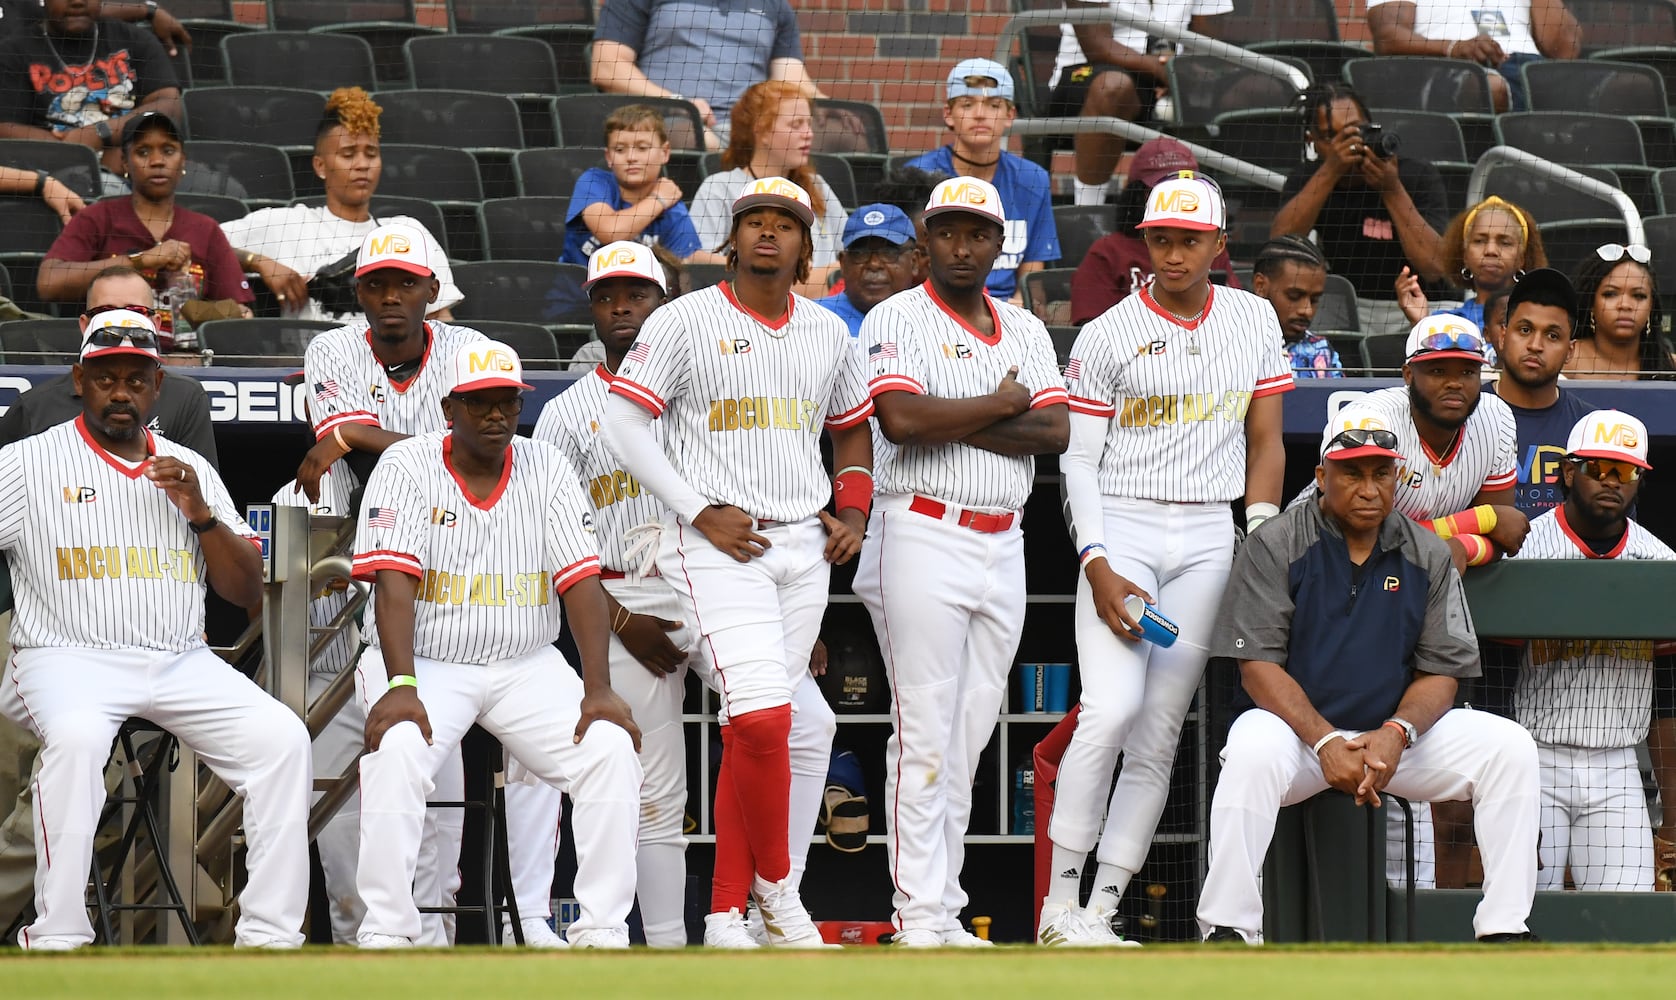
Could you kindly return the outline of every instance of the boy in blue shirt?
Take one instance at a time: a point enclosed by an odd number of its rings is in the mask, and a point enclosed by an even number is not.
[[[662,115],[646,105],[626,105],[613,112],[604,123],[606,169],[590,168],[577,179],[569,204],[562,262],[586,265],[593,251],[610,241],[631,240],[651,246],[662,246],[684,261],[702,246],[677,184],[660,174],[671,153]]]

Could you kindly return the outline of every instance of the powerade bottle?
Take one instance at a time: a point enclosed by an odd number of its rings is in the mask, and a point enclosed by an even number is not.
[[[1014,785],[1014,797],[1012,815],[1012,835],[1034,835],[1034,779],[1033,764],[1024,762],[1015,770]]]

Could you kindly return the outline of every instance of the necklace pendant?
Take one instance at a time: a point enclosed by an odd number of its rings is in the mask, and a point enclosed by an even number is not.
[[[1434,461],[1431,466],[1434,478],[1441,478],[1443,471],[1443,467]]]
[[[1198,343],[1190,343],[1187,352],[1190,356],[1199,356],[1201,353]]]

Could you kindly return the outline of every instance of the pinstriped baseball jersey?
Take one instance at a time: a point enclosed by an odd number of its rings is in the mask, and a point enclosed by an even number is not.
[[[552,446],[514,437],[504,477],[492,496],[482,501],[471,498],[449,464],[452,436],[431,432],[396,444],[385,451],[370,479],[362,500],[353,565],[356,578],[372,580],[381,569],[405,573],[419,580],[415,613],[414,655],[448,662],[486,664],[526,654],[557,639],[561,624],[559,593],[600,570],[593,539],[593,523],[573,467]],[[364,629],[371,645],[380,644],[370,610]]]
[[[986,296],[997,333],[988,338],[947,308],[928,282],[888,298],[869,311],[861,327],[872,394],[901,391],[950,399],[972,398],[993,392],[1011,367],[1019,367],[1018,381],[1031,392],[1031,409],[1067,402],[1054,348],[1043,324],[1027,311]],[[874,472],[877,491],[884,494],[920,493],[966,507],[1021,509],[1032,491],[1035,464],[1033,456],[1003,456],[958,442],[931,448],[894,446],[875,426],[873,434]]]
[[[325,332],[310,342],[306,350],[304,368],[317,440],[344,424],[359,423],[372,425],[395,433],[412,435],[445,429],[439,401],[452,387],[451,359],[462,345],[486,339],[479,331],[428,320],[430,339],[418,371],[403,382],[390,377],[371,350],[369,326],[363,321]]]
[[[198,541],[180,510],[143,474],[147,462],[132,465],[98,447],[80,417],[0,450],[0,548],[7,551],[16,603],[10,638],[14,647],[78,647],[183,651],[203,646],[206,563]],[[194,471],[207,504],[222,524],[254,541],[254,535],[212,466],[194,451],[147,432],[150,454],[175,457]]]
[[[831,481],[820,459],[819,436],[823,426],[841,430],[864,421],[873,411],[861,362],[844,322],[812,301],[793,294],[786,316],[772,324],[737,301],[726,282],[674,300],[650,314],[609,389],[669,421],[664,445],[672,463],[696,492],[713,503],[733,504],[756,518],[793,522],[813,516],[831,497]]]
[[[661,522],[666,509],[651,492],[621,468],[599,427],[599,421],[614,376],[601,364],[546,403],[533,432],[534,439],[554,445],[580,473],[595,514],[595,534],[602,567],[620,572],[628,570],[624,532],[638,525]],[[664,427],[660,420],[650,426],[655,439],[662,443]]]
[[[1534,639],[1526,642],[1514,690],[1515,717],[1539,742],[1586,748],[1616,748],[1633,746],[1645,738],[1651,718],[1654,680],[1654,657],[1676,654],[1676,642],[1602,639]],[[1583,559],[1676,560],[1676,552],[1634,521],[1629,521],[1625,535],[1612,551],[1598,555],[1567,523],[1563,504],[1531,519],[1529,534],[1515,559]]]
[[[274,495],[271,502],[277,506],[309,507],[311,514],[340,517],[350,514],[352,475],[343,461],[338,460],[324,472],[319,480],[320,504],[309,505],[306,494],[301,491],[294,480],[281,487]],[[358,629],[352,624],[339,633],[309,666],[311,674],[334,675],[342,671],[352,659],[358,642]],[[337,590],[329,590],[311,600],[309,607],[310,626],[317,627],[327,626],[349,602],[348,593]]]
[[[1245,494],[1245,418],[1251,400],[1290,390],[1295,386],[1274,309],[1267,301],[1241,290],[1212,286],[1202,317],[1185,324],[1157,305],[1148,288],[1130,296],[1082,328],[1074,342],[1065,376],[1072,411],[1111,419],[1097,475],[1103,495],[1186,503],[1228,501]]]
[[[1398,437],[1397,451],[1405,457],[1398,464],[1393,509],[1419,520],[1450,515],[1469,507],[1480,491],[1510,488],[1516,483],[1517,427],[1510,407],[1492,392],[1481,392],[1479,404],[1463,426],[1454,447],[1442,455],[1434,455],[1423,442],[1413,421],[1408,386],[1396,386],[1374,391],[1357,400],[1357,406],[1366,406],[1383,415],[1386,424]],[[1313,481],[1293,500],[1294,504],[1317,494]]]

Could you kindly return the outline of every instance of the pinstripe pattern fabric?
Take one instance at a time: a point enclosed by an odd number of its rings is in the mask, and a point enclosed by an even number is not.
[[[319,482],[320,504],[309,505],[306,494],[298,489],[294,480],[281,487],[273,496],[271,502],[277,506],[309,507],[312,515],[344,517],[350,514],[352,475],[344,461],[338,460],[323,473]],[[352,624],[340,632],[324,650],[309,664],[310,674],[334,675],[342,671],[351,661],[358,642],[358,628]],[[312,598],[309,607],[310,627],[322,627],[328,625],[350,601],[346,591],[329,590]]]
[[[713,503],[731,504],[758,518],[794,523],[812,516],[831,499],[831,482],[820,457],[819,436],[823,427],[844,428],[863,422],[873,411],[860,358],[844,322],[810,300],[792,294],[789,310],[779,323],[770,323],[737,302],[726,282],[677,299],[650,314],[610,389],[668,421],[664,447],[671,461],[695,491]]]
[[[1067,399],[1051,339],[1041,321],[1026,311],[986,296],[997,332],[993,338],[984,336],[947,308],[928,282],[888,298],[866,314],[861,331],[872,395],[900,391],[949,399],[973,398],[993,392],[1011,367],[1019,367],[1018,382],[1031,391],[1031,408],[1065,403]],[[922,493],[960,506],[1014,510],[1022,508],[1033,487],[1035,462],[1033,456],[1003,456],[958,442],[932,448],[895,446],[873,427],[874,473],[877,491],[882,494]]]
[[[371,350],[369,326],[362,320],[318,335],[306,348],[304,369],[311,396],[310,405],[317,440],[344,424],[361,423],[408,435],[444,430],[445,424],[438,402],[452,387],[452,359],[462,345],[486,339],[479,331],[429,320],[430,341],[418,372],[404,383],[391,379]]]
[[[1067,383],[1072,411],[1111,418],[1098,474],[1102,495],[1185,503],[1230,501],[1245,494],[1245,417],[1251,400],[1293,389],[1293,378],[1273,308],[1267,301],[1241,290],[1213,286],[1202,317],[1187,324],[1158,307],[1147,288],[1133,294],[1082,328],[1072,348]]]
[[[1537,639],[1526,642],[1514,690],[1515,717],[1541,743],[1596,749],[1631,747],[1645,738],[1651,718],[1655,655],[1666,656],[1676,653],[1676,642],[1600,639]],[[1606,555],[1597,555],[1568,525],[1563,504],[1531,520],[1529,535],[1515,559],[1577,559],[1676,560],[1676,552],[1632,520],[1618,546]]]
[[[553,447],[515,437],[502,482],[490,499],[471,499],[446,461],[452,443],[448,435],[434,432],[400,442],[385,451],[364,492],[353,565],[356,578],[373,579],[379,570],[395,570],[418,578],[413,655],[453,663],[487,664],[524,655],[557,639],[561,623],[559,593],[600,569],[593,542],[593,521],[573,467]],[[369,527],[371,508],[395,510],[394,528]],[[371,645],[380,645],[370,608],[364,628]]]
[[[617,571],[628,571],[624,533],[641,524],[661,523],[666,509],[655,497],[623,469],[600,431],[599,421],[614,377],[602,364],[575,382],[545,405],[534,430],[534,439],[554,445],[572,464],[582,476],[583,487],[595,511],[596,538],[602,567]],[[661,445],[665,429],[664,421],[652,421],[651,432]]]
[[[183,651],[203,646],[206,564],[198,541],[180,510],[143,474],[146,462],[133,467],[98,447],[79,418],[0,449],[0,549],[7,551],[16,603],[10,638],[14,647],[68,647]],[[147,432],[151,454],[178,458],[197,475],[205,501],[222,523],[245,537],[255,537],[212,465],[194,451]]]

